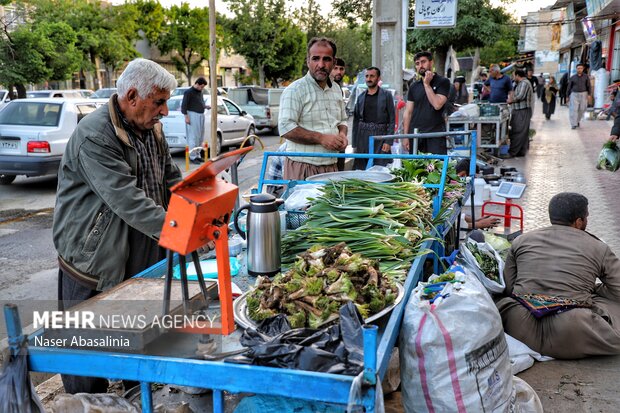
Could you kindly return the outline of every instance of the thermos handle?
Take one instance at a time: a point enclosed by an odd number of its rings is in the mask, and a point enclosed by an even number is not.
[[[234,222],[234,226],[238,234],[245,240],[247,239],[246,232],[240,229],[239,224],[238,226],[238,221],[240,213],[245,209],[249,209],[251,204],[247,204],[237,210],[235,214]]]

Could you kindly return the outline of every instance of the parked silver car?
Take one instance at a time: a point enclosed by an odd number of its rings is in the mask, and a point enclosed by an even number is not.
[[[247,136],[255,133],[254,118],[243,111],[233,102],[228,99],[219,97],[217,109],[217,120],[218,124],[217,131],[217,153],[221,153],[221,148],[236,145],[240,145]],[[166,139],[171,150],[179,149],[184,149],[187,145],[184,115],[181,111],[182,96],[177,95],[168,100],[168,104],[169,114],[161,120]],[[205,98],[205,104],[208,109],[205,112],[205,140],[210,132],[210,97]]]
[[[57,174],[60,162],[68,141],[78,122],[97,108],[97,104],[87,99],[47,98],[27,98],[10,101],[0,113],[0,184],[6,185],[12,183],[17,175],[36,176]]]

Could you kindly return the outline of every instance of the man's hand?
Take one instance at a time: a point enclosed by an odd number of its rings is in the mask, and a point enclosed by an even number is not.
[[[348,144],[348,141],[346,137],[342,136],[342,134],[337,135],[327,134],[323,134],[321,137],[320,144],[327,149],[337,152],[345,149]]]
[[[185,116],[185,123],[189,125],[190,124],[191,124],[189,115],[187,113]]]
[[[409,153],[410,144],[410,140],[408,139],[403,139],[402,145],[405,153]]]
[[[424,85],[430,86],[431,82],[434,77],[434,73],[431,71],[429,70],[425,72],[423,81]]]
[[[617,135],[610,135],[610,141],[616,142],[618,140],[619,136]]]
[[[391,153],[391,148],[389,144],[387,143],[383,143],[382,148],[381,147],[382,152],[387,153]]]

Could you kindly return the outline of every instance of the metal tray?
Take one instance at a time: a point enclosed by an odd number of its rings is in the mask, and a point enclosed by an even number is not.
[[[246,299],[249,293],[253,291],[253,288],[237,298],[233,303],[233,307],[235,322],[241,327],[245,329],[250,328],[257,328],[257,323],[249,317],[247,310],[247,304]],[[371,323],[379,320],[390,313],[394,307],[400,303],[404,296],[404,289],[401,283],[394,282],[398,290],[398,293],[393,304],[385,308],[381,311],[364,320],[367,323]]]
[[[306,178],[306,181],[314,182],[337,181],[348,179],[357,179],[370,182],[381,183],[392,181],[395,177],[394,175],[386,172],[374,171],[364,171],[357,170],[353,171],[346,171],[332,172],[314,175]]]

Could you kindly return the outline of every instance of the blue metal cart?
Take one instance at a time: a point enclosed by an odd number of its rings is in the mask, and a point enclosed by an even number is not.
[[[141,385],[142,408],[145,413],[152,412],[151,383],[165,383],[180,386],[194,386],[213,389],[213,411],[224,412],[224,391],[232,393],[247,392],[346,405],[355,377],[314,372],[175,357],[44,347],[34,345],[34,338],[44,333],[42,329],[28,336],[23,335],[17,307],[13,305],[5,305],[4,312],[12,355],[16,355],[24,339],[28,342],[28,360],[30,371],[101,377],[139,381]],[[385,375],[391,354],[399,333],[409,295],[420,279],[425,257],[417,257],[411,265],[404,287],[405,298],[392,310],[384,327],[380,330],[374,325],[364,326],[364,368],[362,373],[363,393],[361,402],[367,412],[375,412],[375,387]],[[437,187],[439,195],[434,201],[434,213],[438,212],[446,178],[449,155],[400,155],[330,154],[327,156],[378,158],[424,159],[431,158],[444,160],[441,182]],[[281,156],[279,152],[266,152],[259,180],[259,189],[265,184],[287,184],[287,181],[265,180],[264,174],[269,156]],[[166,263],[163,261],[137,275],[143,277],[161,277],[166,271]],[[308,156],[304,153],[287,153],[287,156]],[[427,249],[433,247],[428,240],[421,247]],[[472,158],[475,159],[475,143],[471,149]],[[392,138],[408,138],[410,135],[399,135]],[[472,161],[472,175],[476,166]],[[424,133],[413,137],[423,138]]]

